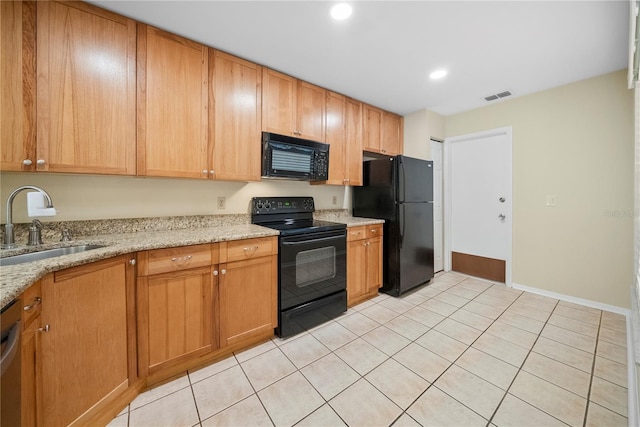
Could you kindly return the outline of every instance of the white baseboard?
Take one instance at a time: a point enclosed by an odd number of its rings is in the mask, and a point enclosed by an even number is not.
[[[628,318],[631,310],[620,307],[599,302],[554,292],[537,288],[527,286],[514,283],[511,284],[513,288],[549,297],[581,305],[615,313],[623,315]]]
[[[564,301],[578,304],[623,315],[626,317],[627,343],[628,407],[628,423],[629,427],[634,427],[640,425],[640,415],[638,401],[638,385],[635,353],[632,328],[631,323],[631,311],[629,309],[567,295],[557,293],[545,290],[512,283],[513,288]]]

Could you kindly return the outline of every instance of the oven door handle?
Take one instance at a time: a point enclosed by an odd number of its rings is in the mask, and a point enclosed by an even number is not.
[[[319,238],[308,240],[294,242],[282,241],[282,245],[286,246],[290,246],[305,245],[313,243],[333,240],[340,241],[340,240],[344,240],[344,235],[340,236],[333,236],[329,237]]]

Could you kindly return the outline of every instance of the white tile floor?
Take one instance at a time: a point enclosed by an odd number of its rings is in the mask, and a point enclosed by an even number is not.
[[[511,289],[454,273],[439,274],[429,285],[400,298],[381,295],[351,309],[344,315],[309,332],[284,340],[277,338],[201,369],[187,372],[181,378],[141,394],[112,422],[110,426],[389,426],[557,426],[627,426],[626,320],[623,316]]]

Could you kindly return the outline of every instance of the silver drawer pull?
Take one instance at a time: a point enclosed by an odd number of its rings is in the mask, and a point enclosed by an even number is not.
[[[41,298],[42,297],[35,297],[33,303],[29,305],[25,306],[24,306],[23,310],[26,311],[30,311],[36,307],[36,306],[40,305],[42,301]]]
[[[49,332],[50,330],[50,325],[48,324],[47,323],[44,327],[38,328],[38,331],[41,332]]]
[[[255,251],[260,248],[259,247],[257,244],[256,246],[250,247],[246,247],[243,249],[245,252],[250,251]]]
[[[192,259],[192,256],[190,255],[182,257],[173,257],[172,260],[174,262],[183,262],[188,261]]]

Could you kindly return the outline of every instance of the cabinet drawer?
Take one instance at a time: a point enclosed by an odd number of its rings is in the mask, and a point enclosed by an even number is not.
[[[277,253],[277,237],[265,237],[263,238],[247,239],[227,242],[226,257],[226,262],[229,262],[248,259],[275,254]]]
[[[22,299],[22,305],[23,309],[22,314],[23,330],[27,328],[34,319],[41,313],[42,307],[41,281],[38,281],[24,291]]]
[[[376,224],[374,225],[370,225],[366,226],[366,237],[369,238],[378,237],[383,235],[383,231],[382,224]]]
[[[153,250],[148,251],[146,256],[143,255],[140,260],[141,266],[139,275],[151,275],[212,265],[211,244],[205,244],[203,245],[197,245],[173,248]]]
[[[351,241],[365,239],[367,235],[367,226],[357,226],[353,227],[349,227],[347,230],[347,241]]]

